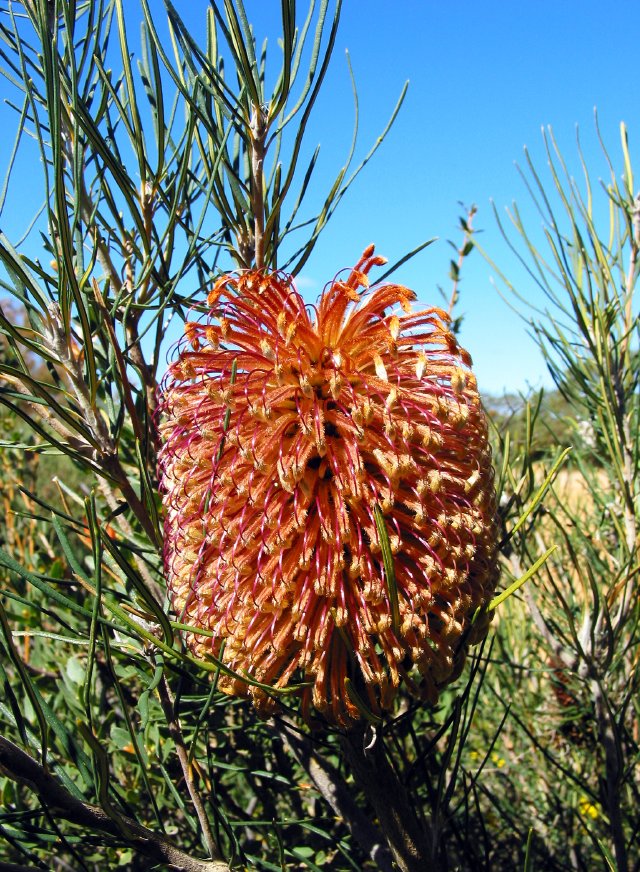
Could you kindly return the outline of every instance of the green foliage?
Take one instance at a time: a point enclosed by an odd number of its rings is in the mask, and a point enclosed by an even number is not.
[[[542,506],[504,541],[505,574],[516,576],[540,553],[554,547],[535,585],[525,589],[524,602],[512,600],[505,605],[498,634],[499,665],[491,672],[496,700],[513,700],[502,736],[520,765],[518,804],[536,811],[528,857],[540,856],[543,868],[637,868],[637,808],[640,797],[638,727],[638,573],[640,554],[639,422],[640,404],[638,357],[640,330],[637,295],[640,243],[640,201],[634,193],[625,126],[621,127],[623,173],[621,182],[605,150],[611,180],[601,188],[598,203],[585,164],[582,190],[569,173],[550,133],[546,138],[551,183],[546,185],[529,162],[530,190],[544,219],[545,250],[536,248],[515,210],[511,219],[523,245],[523,263],[547,296],[549,310],[527,314],[557,387],[552,406],[540,398],[510,418],[497,421],[505,474],[505,516],[521,510],[558,448],[572,444],[570,462],[557,477]],[[596,226],[595,213],[609,216],[609,227]],[[557,409],[564,427],[556,426]]]
[[[541,461],[555,450],[558,445],[573,445],[580,436],[580,425],[576,426],[571,406],[558,389],[544,389],[528,396],[505,394],[501,397],[488,396],[484,398],[485,406],[490,415],[496,430],[503,435],[509,432],[511,441],[511,450],[516,457],[525,450],[533,461]],[[524,443],[527,438],[531,439],[529,445]],[[595,454],[593,460],[597,462]]]

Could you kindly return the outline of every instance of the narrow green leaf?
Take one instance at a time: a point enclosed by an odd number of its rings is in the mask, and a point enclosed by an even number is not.
[[[507,536],[507,541],[511,540],[538,506],[546,493],[555,476],[571,451],[572,447],[567,447],[557,457],[544,481],[525,509],[523,513]]]
[[[125,557],[120,547],[107,536],[102,526],[100,530],[102,542],[109,554],[139,595],[162,629],[166,645],[171,646],[173,642],[173,632],[166,614],[163,609],[135,569]],[[139,625],[135,625],[140,629]]]
[[[529,570],[511,584],[507,589],[497,596],[492,599],[487,607],[487,611],[492,611],[513,594],[537,572],[544,564],[550,556],[559,546],[556,544],[551,547],[531,566]]]
[[[1,661],[0,664],[0,681],[2,685],[4,699],[8,701],[17,729],[24,744],[27,744],[27,731],[26,724],[23,717],[22,708],[14,692],[7,674]],[[14,631],[13,635],[17,635]]]
[[[165,826],[148,775],[149,761],[140,735],[135,729],[131,715],[130,708],[125,697],[113,660],[110,639],[103,625],[102,630],[102,637],[107,663],[120,704],[121,709],[126,725],[126,734],[128,735],[140,768],[140,772],[160,830],[165,833]],[[159,655],[159,665],[154,676],[147,689],[157,686],[162,676],[164,659]],[[154,683],[159,669],[160,674],[156,683]]]
[[[379,505],[374,505],[374,516],[381,549],[385,576],[390,606],[393,632],[398,636],[400,629],[400,616],[397,584],[393,556],[385,520]]]
[[[392,274],[403,265],[419,253],[432,244],[437,241],[438,237],[433,237],[421,243],[393,264],[380,276],[376,278],[376,283],[378,284],[384,281]]]
[[[19,674],[22,685],[34,709],[40,729],[41,749],[41,757],[42,765],[46,766],[48,746],[48,727],[47,720],[40,704],[39,695],[16,647],[13,640],[7,614],[0,598],[0,627],[4,635],[5,645],[9,656]]]
[[[56,514],[52,513],[51,520],[55,531],[69,565],[76,575],[88,584],[92,583],[90,576],[82,566],[77,557],[60,519]]]
[[[152,484],[148,469],[148,460],[143,456],[142,447],[138,439],[136,439],[135,445],[142,495],[154,528],[156,532],[158,542],[162,542],[161,525],[156,502],[157,491]]]
[[[627,128],[625,122],[620,122],[620,135],[625,167],[625,182],[630,196],[633,197],[635,193],[633,177],[633,172],[629,153]]]
[[[526,845],[524,865],[523,872],[533,872],[533,856],[532,852],[533,836],[534,832],[533,827],[530,827],[528,833],[527,841]]]
[[[369,708],[358,693],[352,681],[349,677],[345,677],[345,686],[348,695],[351,701],[355,706],[363,717],[369,722],[376,725],[382,723],[382,719],[374,714]]]
[[[86,514],[92,547],[92,554],[94,569],[94,575],[93,582],[95,590],[95,595],[89,632],[89,646],[86,669],[86,675],[83,688],[83,698],[85,709],[90,727],[92,727],[91,694],[91,688],[96,655],[97,631],[102,595],[102,552],[99,529],[96,512],[95,496],[93,495],[85,501]]]
[[[101,807],[116,825],[124,838],[128,840],[132,837],[125,822],[111,801],[110,792],[110,776],[109,757],[102,743],[89,727],[81,721],[77,721],[77,727],[78,731],[89,746],[93,757],[98,791],[98,800]]]
[[[39,576],[26,569],[5,551],[0,548],[0,565],[14,572],[32,584],[49,598],[68,609],[87,618],[91,618],[91,611],[79,605],[75,602],[62,594],[42,580]]]

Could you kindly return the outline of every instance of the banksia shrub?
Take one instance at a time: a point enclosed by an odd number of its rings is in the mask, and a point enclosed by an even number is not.
[[[470,619],[491,593],[495,583],[493,474],[484,418],[469,357],[447,328],[447,314],[434,308],[412,313],[413,291],[392,283],[368,289],[368,270],[384,262],[370,247],[347,278],[334,280],[310,312],[288,276],[252,270],[221,276],[208,297],[211,312],[205,323],[187,323],[183,347],[166,380],[161,408],[163,446],[160,459],[166,516],[165,563],[175,611],[183,622],[214,634],[189,633],[188,644],[198,656],[217,655],[234,674],[221,676],[219,687],[233,694],[252,694],[259,709],[269,708],[271,695],[252,681],[282,690],[299,679],[305,716],[312,706],[339,724],[358,718],[365,702],[375,714],[390,707],[400,683],[429,700],[460,671],[466,640],[483,634],[482,618],[469,634]]]

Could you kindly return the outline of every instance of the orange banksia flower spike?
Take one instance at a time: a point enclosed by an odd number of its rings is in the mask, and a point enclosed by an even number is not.
[[[401,683],[421,697],[435,701],[439,689],[460,672],[466,645],[484,635],[487,620],[479,620],[469,632],[472,616],[490,598],[496,582],[495,501],[487,428],[469,358],[448,328],[448,314],[435,308],[412,312],[413,292],[393,283],[369,288],[368,271],[384,262],[370,247],[349,275],[329,284],[315,307],[307,307],[288,275],[251,270],[220,277],[209,294],[210,314],[204,323],[187,323],[182,348],[165,381],[161,406],[161,479],[165,509],[165,564],[174,609],[184,623],[213,632],[213,637],[191,633],[186,641],[196,656],[217,655],[238,677],[222,675],[219,686],[228,693],[252,696],[259,709],[270,710],[271,694],[242,678],[283,689],[298,684],[305,718],[313,709],[343,726],[360,717],[363,702],[375,715],[389,709]]]

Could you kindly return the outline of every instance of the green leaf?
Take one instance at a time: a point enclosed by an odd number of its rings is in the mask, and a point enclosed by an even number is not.
[[[398,637],[400,629],[400,616],[397,584],[393,556],[385,520],[379,505],[374,505],[374,516],[382,554],[383,563],[385,578],[389,600],[393,633],[394,632]]]
[[[507,589],[497,596],[492,599],[487,607],[487,611],[492,611],[513,594],[525,583],[536,574],[536,573],[544,564],[547,560],[558,548],[558,544],[553,544],[530,568],[530,569],[512,583]]]
[[[376,725],[382,723],[382,719],[371,711],[356,689],[352,680],[348,677],[346,677],[344,682],[347,693],[351,701],[355,706],[363,717],[369,722]]]
[[[541,502],[548,489],[560,468],[572,450],[572,447],[567,447],[559,453],[544,481],[531,500],[514,526],[509,533],[505,541],[510,541],[518,531],[532,514]]]

